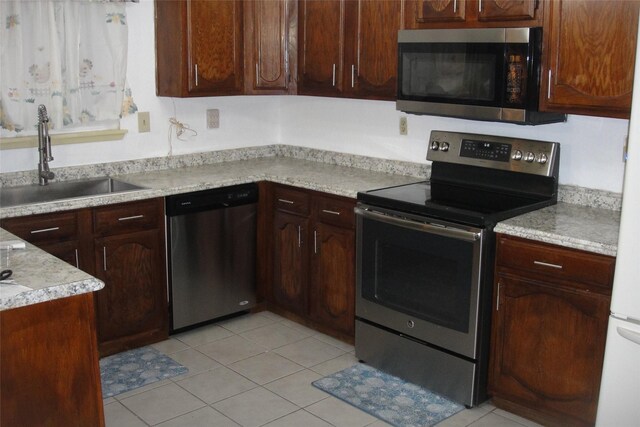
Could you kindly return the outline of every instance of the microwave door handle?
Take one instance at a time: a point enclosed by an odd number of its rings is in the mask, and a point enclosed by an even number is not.
[[[472,242],[476,241],[480,239],[480,233],[477,233],[464,230],[437,226],[426,223],[400,218],[366,210],[356,207],[355,210],[356,215],[361,215],[362,217],[413,230],[439,235],[444,237],[448,237],[460,240]]]

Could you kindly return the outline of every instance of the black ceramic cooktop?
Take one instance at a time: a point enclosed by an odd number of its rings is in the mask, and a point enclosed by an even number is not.
[[[548,198],[535,198],[460,185],[436,182],[423,181],[416,183],[390,187],[358,193],[358,200],[369,205],[411,213],[429,216],[451,221],[464,223],[484,227],[492,227],[496,222],[553,204],[555,200]]]

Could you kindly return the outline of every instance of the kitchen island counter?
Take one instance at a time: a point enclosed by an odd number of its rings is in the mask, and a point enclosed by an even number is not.
[[[14,284],[0,284],[0,311],[39,303],[95,291],[104,288],[103,282],[51,255],[31,244],[25,242],[25,249],[14,249],[9,252],[9,269],[13,270],[11,278]],[[0,228],[0,241],[23,240],[1,228]],[[11,291],[16,285],[26,287],[19,289],[24,291],[16,294]]]

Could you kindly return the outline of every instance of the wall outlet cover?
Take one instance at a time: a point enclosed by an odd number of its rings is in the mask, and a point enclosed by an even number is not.
[[[137,113],[138,119],[138,129],[139,133],[150,132],[150,113],[148,112],[139,112]]]
[[[404,117],[400,117],[399,125],[399,129],[400,135],[407,135],[408,133],[408,128],[407,117],[406,117],[402,116]]]
[[[219,128],[219,109],[207,109],[207,127],[208,129],[212,129]]]

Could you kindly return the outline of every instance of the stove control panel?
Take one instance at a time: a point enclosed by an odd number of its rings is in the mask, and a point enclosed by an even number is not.
[[[467,165],[547,176],[552,176],[558,167],[560,147],[559,143],[524,139],[454,132],[432,131],[428,147],[427,160],[438,162],[454,163]]]

